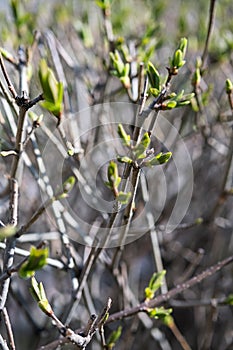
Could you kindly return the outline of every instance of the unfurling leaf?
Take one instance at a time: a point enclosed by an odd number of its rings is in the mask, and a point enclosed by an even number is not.
[[[53,311],[50,305],[45,292],[42,282],[39,283],[39,285],[35,278],[34,275],[31,279],[31,286],[30,290],[33,297],[36,301],[41,310],[46,314],[49,315],[53,314]]]
[[[122,140],[123,145],[126,145],[124,146],[130,147],[130,139],[131,141],[130,135],[129,135],[126,133],[122,124],[119,124],[118,127],[118,134]]]
[[[230,79],[227,79],[225,84],[226,92],[227,94],[231,94],[233,91],[233,85]]]
[[[161,151],[160,153],[156,155],[156,156],[149,160],[144,162],[143,165],[144,166],[148,167],[152,167],[154,166],[163,164],[168,162],[170,159],[172,155],[172,152],[162,153]]]
[[[173,57],[170,62],[172,70],[181,68],[185,63],[185,62],[184,58],[186,53],[187,47],[187,43],[188,43],[186,38],[181,38],[178,48],[175,51]],[[174,71],[175,73],[173,74],[177,74],[177,70],[176,72]]]
[[[49,254],[49,250],[48,247],[41,249],[37,249],[36,247],[32,246],[30,250],[30,255],[28,259],[21,267],[19,271],[19,276],[22,278],[28,278],[34,275],[36,270],[40,269],[47,264],[47,259]]]
[[[142,159],[146,157],[146,150],[148,149],[150,142],[150,137],[147,131],[143,136],[139,144],[135,146],[134,151],[133,151],[135,155],[136,159]]]
[[[151,278],[149,283],[148,287],[145,288],[145,296],[147,300],[153,299],[154,297],[155,292],[160,288],[163,282],[163,279],[166,273],[166,272],[164,269],[163,271],[154,273]]]
[[[63,190],[65,194],[66,192],[66,194],[72,190],[72,189],[75,184],[75,178],[74,176],[70,176],[63,184]]]
[[[122,204],[128,204],[129,201],[131,196],[131,192],[129,192],[125,193],[121,191],[118,193],[117,200]]]
[[[108,183],[105,184],[111,189],[116,190],[118,187],[120,183],[121,179],[118,175],[118,169],[117,165],[114,161],[110,161],[108,168],[108,172],[107,177],[108,175]]]
[[[192,85],[196,87],[198,87],[200,85],[201,81],[201,77],[200,68],[196,68],[193,75],[192,80]]]
[[[126,156],[117,156],[117,160],[122,163],[126,163],[130,164],[134,161],[132,159]]]
[[[168,101],[164,101],[162,104],[162,108],[163,110],[167,110],[175,108],[177,106],[177,102],[174,100],[166,100]]]
[[[150,61],[148,64],[147,72],[148,76],[151,86],[151,88],[155,88],[158,91],[160,91],[160,77],[159,73],[152,63]]]
[[[172,308],[166,309],[163,307],[157,307],[159,308],[155,308],[148,311],[148,315],[152,318],[156,319],[160,319],[160,320],[164,321],[166,317],[170,316],[170,315],[172,312],[173,311]]]
[[[129,72],[130,74],[130,66],[128,62],[123,62],[123,61],[120,54],[118,50],[115,50],[113,54],[113,52],[110,52],[110,59],[111,59],[114,70],[113,69],[112,74],[118,77],[125,88],[129,88],[131,84],[130,81]]]
[[[0,230],[0,241],[5,240],[3,239],[8,238],[12,236],[17,232],[17,228],[15,226],[9,225],[7,225],[3,227]]]
[[[112,350],[116,343],[120,337],[122,332],[122,326],[119,326],[116,330],[112,332],[107,340],[107,348],[110,350]]]
[[[46,62],[45,59],[41,59],[39,67],[39,77],[43,92],[44,101],[41,102],[41,106],[47,109],[48,110],[58,118],[58,123],[59,125],[61,115],[63,110],[63,90],[64,90],[62,82],[58,82],[56,78],[55,77],[54,72],[48,67]]]

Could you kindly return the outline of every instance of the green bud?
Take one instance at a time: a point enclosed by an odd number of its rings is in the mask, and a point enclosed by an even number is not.
[[[149,282],[148,288],[147,286],[145,289],[145,296],[147,300],[153,299],[155,293],[161,286],[163,282],[164,277],[166,273],[166,271],[164,270],[160,272],[158,272],[153,274]]]
[[[172,62],[173,68],[181,68],[185,63],[185,61],[183,59],[183,54],[181,50],[179,49],[177,50],[176,50],[174,55],[173,58]]]
[[[231,94],[233,90],[233,85],[230,79],[227,79],[225,84],[226,92],[227,94]]]
[[[129,135],[126,133],[122,124],[118,124],[118,134],[122,140],[123,144],[124,145],[128,147],[130,147],[130,135]]]
[[[187,38],[183,37],[185,38],[181,38],[180,41],[179,48],[181,51],[184,59],[186,53],[188,42]]]
[[[162,109],[165,110],[172,109],[176,107],[177,106],[177,102],[174,100],[166,100],[168,101],[164,101],[162,104]]]
[[[112,189],[117,189],[120,183],[121,179],[118,175],[118,169],[117,165],[114,161],[110,161],[108,168],[108,179],[109,181],[107,185]]]
[[[154,88],[158,90],[159,92],[160,88],[160,77],[159,73],[152,63],[150,61],[148,64],[147,72],[150,83],[152,88]]]
[[[130,164],[134,161],[132,159],[126,156],[117,156],[117,160],[122,163],[126,163]]]
[[[192,80],[192,85],[198,87],[200,85],[201,81],[201,76],[200,69],[198,68],[196,68],[193,75]]]

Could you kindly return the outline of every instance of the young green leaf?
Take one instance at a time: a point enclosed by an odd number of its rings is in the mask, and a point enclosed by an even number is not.
[[[156,155],[156,156],[149,160],[144,162],[143,165],[147,167],[152,167],[154,166],[163,164],[168,162],[170,159],[172,155],[172,152],[162,153],[161,151],[160,153]]]
[[[150,137],[147,131],[143,136],[139,144],[136,146],[135,147],[133,152],[137,160],[138,159],[142,159],[146,157],[146,150],[148,149],[150,142]]]
[[[110,350],[112,350],[116,343],[120,337],[122,332],[122,326],[119,326],[116,330],[112,332],[107,340],[107,348]]]
[[[156,291],[160,288],[163,282],[164,277],[166,273],[166,272],[164,269],[163,271],[154,273],[151,278],[149,282],[148,288],[147,286],[145,289],[145,294],[146,300],[149,300],[154,298],[154,295]]]
[[[128,204],[129,201],[131,196],[131,192],[129,192],[125,193],[121,191],[118,193],[117,200],[122,204]]]
[[[45,59],[41,59],[39,66],[39,77],[43,92],[44,101],[41,102],[41,106],[48,110],[58,118],[58,124],[60,123],[60,119],[63,109],[63,102],[62,104],[64,90],[62,82],[58,82],[52,70],[48,67],[46,62]]]
[[[157,319],[159,319],[163,321],[166,317],[170,316],[170,315],[172,312],[173,311],[172,308],[166,309],[163,307],[159,307],[148,311],[148,315],[152,318]]]
[[[0,241],[2,241],[6,238],[8,238],[12,236],[16,233],[17,229],[15,226],[9,225],[7,225],[3,227],[0,230]]]
[[[49,316],[54,313],[50,305],[45,292],[42,282],[39,283],[39,285],[35,278],[34,275],[31,279],[31,286],[30,290],[33,297],[36,301],[38,304],[38,305],[43,312]]]
[[[112,189],[115,190],[117,189],[120,183],[121,179],[118,175],[118,169],[117,165],[114,161],[110,161],[108,168],[108,180],[109,182],[105,184]]]
[[[173,62],[173,67],[180,68],[185,64],[185,61],[183,59],[183,54],[181,50],[179,49],[175,51],[175,55],[174,53],[172,64]]]
[[[159,90],[155,88],[149,88],[149,92],[155,97],[156,97],[160,94],[160,90]]]
[[[179,49],[182,51],[183,57],[184,58],[186,53],[188,42],[187,38],[184,37],[180,39]]]
[[[72,190],[73,186],[74,186],[76,181],[74,176],[70,176],[63,184],[63,190],[65,194],[66,192],[66,194]]]
[[[174,100],[167,100],[163,102],[162,105],[162,109],[164,110],[168,110],[173,109],[177,106],[177,102]]]
[[[131,141],[130,135],[129,135],[126,133],[122,124],[118,124],[118,134],[122,140],[122,142],[124,146],[130,147],[130,139]]]
[[[47,264],[47,259],[49,254],[49,250],[48,247],[41,249],[37,249],[36,247],[32,246],[30,250],[30,255],[27,261],[23,263],[23,264],[19,270],[19,276],[22,278],[28,278],[34,275],[36,270],[40,269]]]
[[[196,68],[193,74],[192,79],[192,84],[193,86],[198,87],[200,85],[201,81],[201,77],[200,68]]]
[[[233,306],[233,294],[229,294],[225,301],[225,304]]]
[[[152,88],[154,88],[159,91],[160,91],[160,77],[159,73],[152,63],[150,61],[148,64],[147,72],[150,83]]]
[[[178,48],[175,51],[173,57],[170,61],[170,63],[171,67],[174,72],[174,74],[177,74],[176,68],[177,70],[180,68],[185,64],[185,62],[184,58],[186,53],[187,47],[188,42],[186,38],[181,38],[180,41]]]
[[[231,94],[233,90],[233,85],[230,79],[227,79],[225,85],[226,92],[227,94]]]
[[[132,159],[126,156],[117,156],[117,160],[122,163],[126,163],[130,164],[134,161]]]

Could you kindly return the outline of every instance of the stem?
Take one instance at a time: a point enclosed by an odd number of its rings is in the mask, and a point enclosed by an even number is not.
[[[157,307],[159,305],[167,301],[175,296],[201,282],[205,279],[211,276],[220,270],[224,267],[233,262],[233,255],[221,261],[207,269],[198,275],[172,289],[165,294],[162,294],[147,302],[143,302],[137,306],[132,308],[120,311],[110,315],[106,323],[113,322],[117,320],[135,315],[139,312],[146,312],[148,309]]]
[[[9,316],[6,308],[4,308],[3,311],[3,315],[7,331],[9,340],[10,342],[11,349],[14,350],[16,349],[14,339],[14,337],[11,324]]]
[[[118,268],[119,263],[122,255],[125,243],[130,227],[133,215],[133,210],[137,191],[141,172],[140,168],[133,169],[132,178],[132,182],[133,192],[131,201],[126,208],[124,215],[124,219],[122,224],[124,228],[119,241],[119,245],[116,251],[115,252],[112,262],[112,267],[113,269]]]
[[[177,340],[180,344],[183,350],[192,350],[184,337],[179,330],[175,323],[176,322],[172,322],[172,323],[168,325],[168,326],[174,335]]]
[[[211,33],[212,33],[214,22],[214,18],[215,6],[216,0],[210,0],[209,15],[208,31],[207,34],[204,48],[202,56],[202,68],[206,67],[205,66],[207,56],[208,52],[209,45]]]
[[[0,53],[0,66],[2,71],[7,84],[9,90],[13,98],[16,99],[17,97],[18,96],[16,91],[12,83],[11,82],[11,81],[7,72],[5,66],[1,52]]]

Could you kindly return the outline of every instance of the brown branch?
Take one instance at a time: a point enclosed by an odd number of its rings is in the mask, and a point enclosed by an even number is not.
[[[135,315],[139,312],[147,312],[148,309],[154,308],[163,303],[167,301],[175,296],[188,289],[199,283],[203,280],[211,276],[227,265],[233,262],[233,255],[221,261],[207,269],[198,275],[192,278],[186,282],[181,284],[164,294],[162,294],[155,298],[149,301],[142,303],[135,307],[117,312],[109,316],[107,323],[113,322],[117,320]]]
[[[17,97],[18,96],[16,91],[14,87],[6,70],[5,66],[1,52],[0,53],[0,66],[2,71],[7,84],[9,90],[13,98],[16,99]]]
[[[202,56],[202,70],[205,66],[206,60],[208,52],[209,43],[211,34],[213,29],[214,19],[215,6],[216,0],[210,0],[209,17],[208,30],[206,38],[205,45]]]

